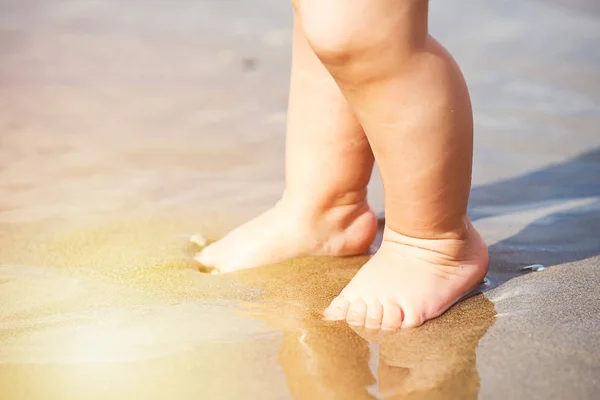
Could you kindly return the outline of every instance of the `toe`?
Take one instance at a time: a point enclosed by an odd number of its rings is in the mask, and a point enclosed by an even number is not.
[[[377,300],[373,300],[368,302],[367,312],[365,322],[365,327],[369,329],[379,329],[381,326],[383,314],[383,308],[381,303]]]
[[[364,300],[358,299],[353,301],[350,305],[346,318],[347,323],[351,325],[358,326],[364,326],[366,317],[367,309],[367,305]]]
[[[395,330],[399,329],[402,325],[403,317],[403,313],[401,307],[395,302],[387,300],[389,301],[384,302],[383,309],[383,314],[381,326],[382,330]]]
[[[337,296],[331,303],[324,312],[324,316],[326,320],[337,321],[345,319],[349,308],[350,303],[347,299],[342,296]]]
[[[413,312],[407,311],[402,322],[401,328],[405,329],[406,328],[415,328],[423,324],[424,321],[426,320],[424,316],[417,312]]]

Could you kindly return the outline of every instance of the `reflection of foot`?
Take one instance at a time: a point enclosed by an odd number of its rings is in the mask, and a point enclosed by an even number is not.
[[[347,256],[365,253],[374,239],[377,228],[376,217],[365,201],[351,204],[336,205],[316,212],[299,206],[289,201],[282,200],[273,208],[229,233],[221,240],[207,247],[196,256],[196,260],[207,267],[213,267],[222,272],[227,272],[280,262],[291,258],[305,256]]]
[[[466,239],[449,239],[427,240],[406,237],[386,228],[382,245],[376,254],[368,261],[340,294],[325,311],[325,319],[336,320],[346,319],[349,324],[376,329],[391,329],[416,327],[428,320],[440,315],[462,297],[477,286],[484,278],[488,268],[488,260],[487,247],[475,229],[469,224],[470,230]]]
[[[452,392],[451,399],[477,399],[480,385],[480,378],[477,371],[476,350],[480,340],[495,321],[496,311],[493,303],[482,296],[474,296],[466,300],[449,312],[417,329],[404,329],[384,332],[351,326],[354,331],[367,341],[379,345],[379,366],[378,371],[379,393],[393,393],[395,398],[439,398],[441,393],[448,394]]]

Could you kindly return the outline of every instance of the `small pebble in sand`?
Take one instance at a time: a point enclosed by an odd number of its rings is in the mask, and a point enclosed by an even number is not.
[[[248,58],[243,58],[241,61],[242,69],[245,71],[254,71],[257,67],[257,60],[254,58],[246,57]]]
[[[541,264],[536,264],[527,266],[521,268],[522,271],[526,271],[539,272],[545,270],[545,266]]]
[[[205,247],[208,242],[208,241],[205,237],[200,234],[195,234],[190,237],[189,241],[201,247]]]

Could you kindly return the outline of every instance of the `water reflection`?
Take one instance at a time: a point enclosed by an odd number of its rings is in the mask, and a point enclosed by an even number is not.
[[[271,266],[241,278],[265,291],[263,305],[246,311],[247,315],[266,320],[269,328],[283,331],[279,360],[285,372],[289,389],[296,399],[394,399],[417,398],[432,399],[439,398],[476,399],[479,391],[479,377],[476,366],[476,350],[479,341],[495,320],[494,304],[481,295],[472,297],[458,304],[445,314],[416,329],[387,332],[353,329],[341,322],[333,323],[320,320],[320,313],[328,294],[356,271],[355,267],[348,267],[348,261],[338,260],[329,261],[311,259],[289,262],[296,265]],[[278,275],[284,285],[268,286],[259,283],[276,280]],[[355,264],[360,265],[364,258],[356,258]],[[333,277],[334,285],[324,283]]]

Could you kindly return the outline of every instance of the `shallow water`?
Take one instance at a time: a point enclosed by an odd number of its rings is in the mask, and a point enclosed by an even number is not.
[[[477,129],[474,178],[470,215],[491,246],[490,286],[419,329],[389,333],[374,333],[320,320],[320,312],[365,261],[365,257],[338,259],[308,258],[229,275],[199,274],[186,238],[197,230],[212,240],[274,202],[283,188],[283,147],[290,45],[289,3],[272,0],[145,2],[50,0],[6,0],[0,6],[0,391],[8,399],[150,398],[259,399],[532,398],[593,398],[600,390],[600,132],[600,16],[593,1],[482,2],[473,0],[432,3],[432,28],[463,66],[473,97]],[[371,204],[382,209],[382,191],[376,175],[371,188]],[[527,273],[523,266],[544,264],[545,270]]]

